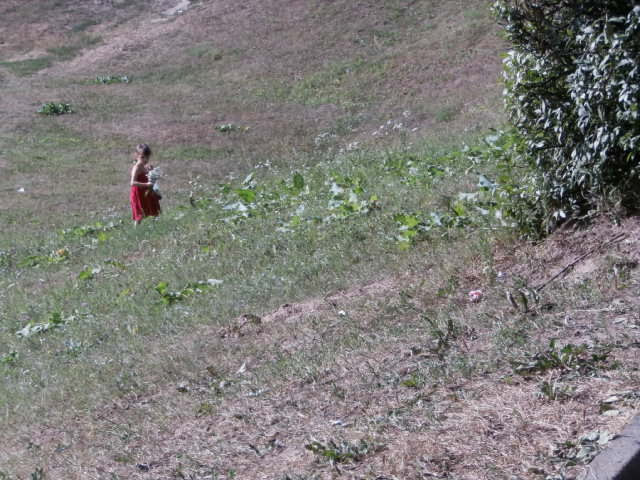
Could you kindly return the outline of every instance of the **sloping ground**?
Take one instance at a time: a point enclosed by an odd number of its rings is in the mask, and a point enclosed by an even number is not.
[[[393,479],[450,478],[470,480],[576,478],[591,459],[637,410],[640,397],[638,386],[640,311],[635,295],[640,279],[636,270],[640,230],[640,220],[631,217],[618,225],[602,218],[591,229],[561,231],[542,244],[520,246],[514,251],[497,247],[490,257],[466,252],[451,260],[456,247],[426,257],[404,275],[303,303],[287,305],[264,317],[244,316],[219,329],[206,328],[149,346],[169,367],[190,352],[193,375],[173,385],[156,384],[143,396],[132,392],[87,414],[67,412],[67,421],[33,429],[26,424],[1,459],[23,475],[41,466],[51,478],[300,479],[324,478]],[[527,310],[517,296],[513,306],[504,292],[524,292],[529,298]],[[469,302],[467,292],[473,288],[484,292],[480,303]],[[545,285],[537,302],[532,295],[534,286]],[[437,286],[450,285],[454,274],[456,287],[444,292]],[[447,257],[450,265],[437,263]]]
[[[297,167],[367,144],[380,148],[460,135],[496,123],[500,40],[482,1],[335,1],[193,2],[180,14],[177,1],[4,2],[0,8],[2,32],[0,138],[2,242],[11,245],[1,258],[14,280],[4,282],[0,300],[16,295],[2,331],[11,336],[0,356],[9,383],[39,396],[23,409],[8,404],[0,460],[0,478],[296,479],[331,478],[386,479],[574,479],[586,462],[638,408],[638,224],[635,218],[618,225],[604,219],[591,229],[558,232],[542,245],[518,244],[469,229],[420,248],[424,256],[395,257],[406,273],[369,272],[378,282],[337,292],[319,292],[314,300],[286,305],[261,318],[250,312],[234,320],[219,317],[220,301],[157,308],[157,282],[169,279],[173,288],[221,273],[249,275],[252,264],[263,269],[268,292],[248,301],[240,278],[234,313],[291,287],[276,279],[288,268],[302,269],[300,261],[276,267],[269,263],[294,252],[308,260],[305,271],[335,285],[374,254],[392,256],[394,229],[375,229],[399,211],[424,217],[476,182],[467,168],[445,175],[450,165],[440,158],[420,159],[409,152],[369,157],[383,165],[384,186],[396,182],[425,192],[390,210],[391,193],[369,180],[369,194],[379,193],[385,213],[329,224],[337,232],[276,238],[263,230],[207,228],[216,212],[191,209],[187,195],[197,174],[207,186],[230,173],[268,162]],[[89,216],[120,218],[125,207],[129,148],[140,141],[150,141],[167,172],[166,217],[133,233],[105,221],[90,234]],[[90,317],[42,337],[14,338],[18,329],[46,320],[54,308],[83,310],[87,302]],[[70,101],[77,113],[56,118],[38,117],[34,112],[42,101]],[[323,256],[294,244],[318,242],[318,238],[336,241],[337,254]],[[96,75],[130,75],[131,83],[104,85],[93,82]],[[356,180],[363,167],[340,171],[340,157],[329,167]],[[301,221],[297,206],[284,205],[283,219]],[[240,259],[230,245],[243,242],[255,250]],[[71,233],[46,236],[47,227],[75,226]],[[99,384],[101,371],[114,373],[108,389]],[[441,185],[417,177],[457,176]],[[173,272],[157,271],[174,251]],[[481,289],[481,302],[470,303],[468,291]],[[114,339],[133,342],[120,348],[103,347]],[[276,195],[290,190],[288,170]],[[228,134],[214,128],[229,122],[238,128]],[[132,308],[117,319],[113,304]],[[186,204],[192,223],[179,223]],[[337,243],[339,236],[352,237],[355,245]],[[319,184],[337,182],[330,171]],[[25,241],[32,231],[44,240]],[[28,245],[16,252],[16,238]],[[190,312],[203,318],[187,323]],[[71,256],[66,264],[56,251]]]
[[[151,144],[171,181],[167,183],[168,201],[189,188],[188,182],[198,175],[205,181],[218,181],[232,171],[243,171],[263,161],[284,164],[308,161],[359,144],[389,145],[427,140],[440,144],[499,123],[499,53],[503,46],[485,0],[436,2],[368,1],[309,2],[304,0],[227,2],[213,1],[190,2],[188,8],[167,14],[179,2],[153,1],[120,2],[107,0],[98,2],[3,2],[0,18],[3,45],[0,54],[0,79],[3,91],[3,107],[0,112],[0,207],[7,216],[28,213],[49,226],[62,216],[73,196],[86,199],[73,209],[85,216],[106,207],[124,208],[123,193],[132,146],[143,141]],[[42,102],[69,102],[76,113],[53,118],[35,114]],[[94,83],[96,76],[129,76],[131,83],[106,85]],[[230,123],[238,129],[226,134],[215,128]],[[15,198],[17,189],[25,187],[25,194]]]

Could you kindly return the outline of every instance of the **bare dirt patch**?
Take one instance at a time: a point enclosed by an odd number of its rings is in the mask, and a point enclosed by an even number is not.
[[[635,269],[640,261],[640,222],[638,217],[630,217],[620,220],[608,217],[600,217],[590,227],[569,226],[557,231],[540,244],[523,245],[516,255],[508,255],[497,267],[527,279],[533,287],[544,285],[559,274],[558,281],[577,282],[607,278],[614,283],[622,280],[614,278]]]

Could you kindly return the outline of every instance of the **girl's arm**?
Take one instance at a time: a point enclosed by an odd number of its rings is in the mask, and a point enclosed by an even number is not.
[[[131,179],[130,184],[131,186],[146,187],[151,187],[152,185],[149,181],[148,183],[140,182],[136,181],[135,179],[138,173],[140,168],[138,164],[137,164],[132,168],[131,175]]]

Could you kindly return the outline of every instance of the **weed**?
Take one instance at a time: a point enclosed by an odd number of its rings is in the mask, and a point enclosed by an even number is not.
[[[536,353],[530,360],[516,361],[511,361],[515,372],[521,375],[527,375],[543,373],[549,370],[556,369],[566,372],[574,371],[582,375],[588,374],[597,370],[598,366],[604,366],[611,351],[610,347],[591,348],[585,345],[578,346],[571,344],[567,344],[562,347],[557,347],[555,339],[550,340],[548,348],[544,351]]]
[[[448,123],[453,121],[458,115],[461,111],[462,106],[458,105],[451,105],[447,106],[444,106],[438,110],[435,114],[435,120],[439,123]]]
[[[561,444],[556,445],[552,453],[553,461],[562,464],[566,467],[582,464],[588,464],[615,436],[608,432],[604,431],[593,431],[582,436],[576,441],[569,440]]]
[[[552,381],[544,381],[539,385],[540,391],[540,395],[544,398],[551,401],[561,401],[566,400],[572,397],[575,390],[569,386],[564,385],[557,380]]]
[[[10,366],[15,365],[18,359],[18,354],[16,351],[12,351],[7,354],[0,356],[0,365],[5,365]]]
[[[196,411],[196,416],[200,417],[213,415],[212,414],[215,412],[216,408],[214,404],[207,402],[201,402]]]
[[[426,234],[430,229],[428,225],[421,221],[417,215],[406,213],[399,213],[394,216],[394,220],[398,223],[399,227],[398,243],[401,249],[407,249],[416,242],[426,238]]]
[[[30,255],[18,262],[18,267],[35,267],[41,265],[53,264],[57,264],[65,261],[70,258],[70,251],[66,248],[62,248],[55,250],[48,255]]]
[[[325,458],[332,464],[338,463],[357,462],[361,461],[366,455],[380,450],[380,446],[366,441],[362,439],[355,443],[347,440],[342,440],[334,441],[332,438],[325,443],[318,441],[313,441],[305,446],[306,449],[321,457]]]
[[[423,375],[417,374],[418,373],[413,373],[406,379],[402,381],[402,385],[408,388],[415,389],[419,389],[423,388],[426,383],[426,380]]]
[[[49,102],[41,105],[37,112],[44,115],[59,115],[73,113],[73,110],[70,104],[53,102]]]
[[[248,131],[250,127],[242,127],[237,125],[233,123],[224,123],[226,124],[221,124],[216,126],[215,129],[221,133],[244,132]]]
[[[116,76],[108,75],[106,76],[97,76],[95,79],[95,83],[100,84],[104,84],[125,83],[130,83],[131,80],[129,76]]]
[[[86,281],[91,280],[95,277],[95,275],[101,272],[101,269],[98,267],[87,267],[81,271],[77,276],[78,280]]]
[[[30,480],[45,480],[45,476],[44,471],[42,468],[38,468],[33,472],[32,472],[30,476]]]
[[[62,313],[57,311],[51,313],[46,321],[42,323],[38,323],[30,322],[15,334],[18,336],[24,338],[29,337],[35,334],[43,333],[47,331],[59,328],[65,325],[66,322],[72,318],[68,319],[63,318]]]
[[[365,193],[362,179],[343,176],[334,176],[328,183],[330,186],[331,197],[328,207],[334,217],[346,217],[356,214],[365,214],[379,208],[379,201],[377,195],[370,195],[368,199],[360,199]]]
[[[210,279],[206,281],[191,282],[182,289],[178,291],[173,291],[169,290],[169,284],[163,281],[158,283],[154,288],[161,297],[162,303],[169,306],[179,301],[182,301],[194,295],[202,293],[212,287],[217,286],[222,284],[222,280]]]
[[[6,251],[0,251],[0,268],[5,268],[10,266],[11,260],[12,257],[10,253]]]
[[[460,328],[453,318],[448,314],[444,320],[440,318],[434,319],[424,314],[420,317],[427,323],[430,333],[434,339],[432,350],[441,358],[443,358],[450,345],[451,341],[456,339],[460,332]]]
[[[92,235],[98,235],[113,230],[122,226],[123,222],[121,220],[117,221],[104,222],[98,221],[92,224],[77,226],[61,230],[61,235],[67,237],[69,236],[74,237],[86,237]]]

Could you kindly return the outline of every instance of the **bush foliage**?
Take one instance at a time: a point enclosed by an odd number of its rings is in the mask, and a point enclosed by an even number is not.
[[[514,47],[505,58],[506,105],[511,119],[522,139],[524,148],[513,149],[516,163],[526,164],[532,168],[524,180],[527,203],[538,205],[535,219],[541,229],[549,229],[568,218],[579,218],[603,206],[619,206],[637,209],[640,192],[638,188],[640,124],[638,114],[640,98],[640,7],[630,0],[498,0],[493,6]]]

